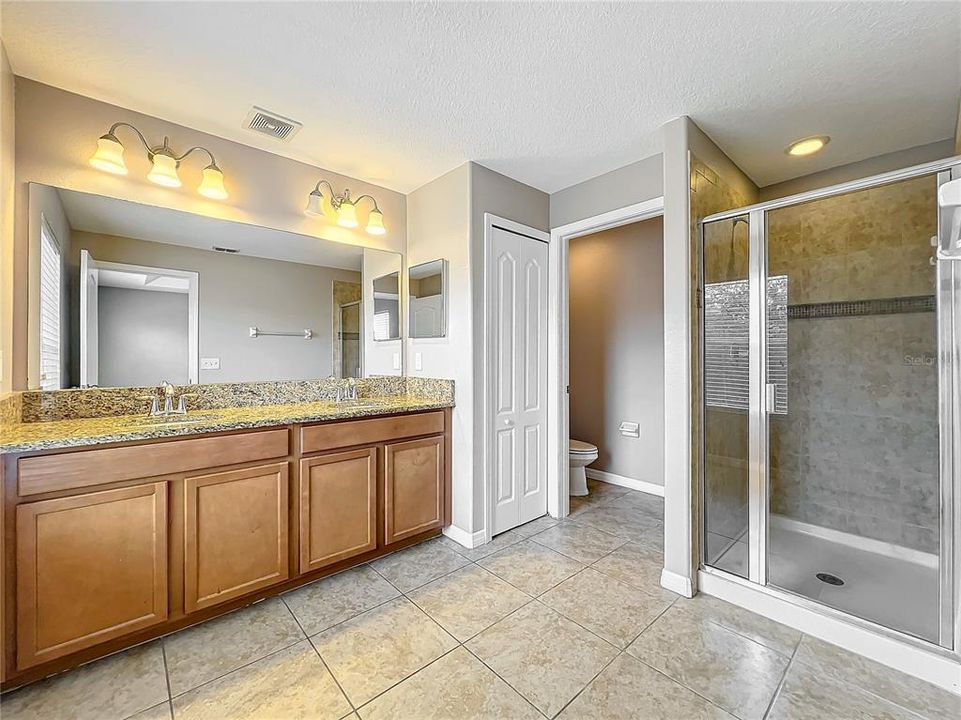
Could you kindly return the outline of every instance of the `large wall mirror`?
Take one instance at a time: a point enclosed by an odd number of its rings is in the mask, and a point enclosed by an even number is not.
[[[401,272],[401,255],[266,228],[31,183],[29,195],[30,301],[29,388],[51,389],[100,386],[150,386],[166,380],[176,384],[292,380],[401,374],[400,353],[374,352],[376,278]]]
[[[411,267],[408,272],[409,302],[409,335],[413,338],[434,338],[446,336],[447,310],[447,260],[436,260]]]

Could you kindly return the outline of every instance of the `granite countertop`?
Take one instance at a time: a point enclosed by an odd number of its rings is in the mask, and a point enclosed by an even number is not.
[[[366,417],[453,407],[448,400],[418,396],[396,396],[366,397],[340,404],[330,400],[314,402],[278,404],[191,411],[188,415],[169,418],[172,422],[163,423],[164,418],[152,418],[142,414],[0,425],[0,453],[24,452],[193,435],[215,432]]]

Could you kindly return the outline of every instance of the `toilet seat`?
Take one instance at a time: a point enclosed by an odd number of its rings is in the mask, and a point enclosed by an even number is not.
[[[584,455],[597,453],[597,447],[593,444],[582,441],[571,439],[569,442],[569,450],[570,454],[579,455]]]

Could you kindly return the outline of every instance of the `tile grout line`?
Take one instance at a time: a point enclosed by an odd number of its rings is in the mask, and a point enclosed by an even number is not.
[[[517,688],[504,678],[482,658],[478,655],[470,648],[465,643],[462,647],[475,659],[506,685],[529,705],[542,717],[547,717],[532,701]]]
[[[776,703],[780,695],[787,678],[788,673],[793,665],[797,651],[800,645],[800,637],[785,667],[781,677],[762,717],[762,720],[767,720]]]
[[[281,594],[281,599],[289,612],[300,629],[308,643],[349,705],[352,711],[348,715],[356,713],[356,708],[349,696],[344,690],[336,676],[323,657],[318,649],[304,629],[299,619],[287,603],[285,598]]]
[[[646,661],[625,651],[625,654],[662,676],[671,682],[693,694],[703,700],[710,705],[720,710],[733,718],[739,718],[733,712],[723,707],[715,701],[709,698],[697,690],[694,689],[660,669]]]
[[[167,701],[170,720],[175,720],[173,706],[173,698],[171,690],[168,666],[167,662],[165,644],[163,637],[160,644],[166,685],[168,696]]]

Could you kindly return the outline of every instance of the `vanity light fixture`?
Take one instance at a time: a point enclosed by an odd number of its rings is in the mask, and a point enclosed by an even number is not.
[[[223,173],[216,163],[214,156],[208,149],[201,146],[194,146],[181,155],[176,155],[169,146],[169,137],[164,137],[163,145],[151,147],[141,132],[134,126],[125,122],[117,122],[99,139],[97,149],[89,162],[93,167],[115,174],[126,175],[128,171],[123,157],[124,147],[115,134],[118,127],[128,127],[134,131],[146,150],[148,159],[153,163],[147,179],[156,184],[166,187],[181,187],[181,181],[177,172],[181,161],[195,151],[203,151],[210,157],[210,164],[204,168],[202,180],[197,190],[203,196],[216,200],[224,200],[229,196],[224,186]]]
[[[820,151],[830,142],[830,137],[825,135],[820,136],[812,136],[798,140],[792,143],[786,148],[785,152],[789,155],[798,157],[811,155]]]
[[[373,205],[373,209],[369,212],[365,229],[367,233],[374,235],[384,235],[387,231],[383,221],[383,214],[379,209],[375,199],[371,195],[366,194],[354,199],[350,197],[348,188],[341,195],[337,195],[328,181],[321,179],[309,195],[305,213],[311,216],[324,216],[323,205],[324,196],[319,189],[324,184],[329,191],[329,201],[331,206],[336,213],[338,225],[348,228],[355,228],[359,226],[359,221],[357,215],[357,204],[366,199]]]

